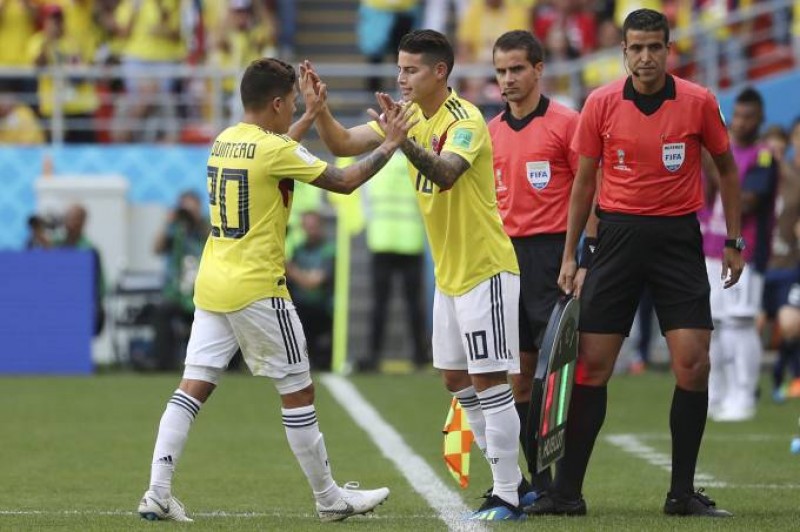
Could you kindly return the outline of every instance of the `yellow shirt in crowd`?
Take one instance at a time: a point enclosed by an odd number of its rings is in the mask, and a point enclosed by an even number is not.
[[[34,19],[26,7],[24,0],[7,0],[1,3],[0,14],[0,66],[28,66],[29,62],[26,54],[29,39],[35,34]]]
[[[124,48],[124,56],[139,60],[150,61],[179,62],[186,57],[186,46],[183,38],[173,39],[151,33],[163,23],[171,30],[179,32],[181,28],[181,0],[122,0],[115,14],[118,24],[125,25],[133,21],[131,33]],[[140,4],[138,9],[134,9],[136,4]],[[165,16],[162,22],[162,12]]]

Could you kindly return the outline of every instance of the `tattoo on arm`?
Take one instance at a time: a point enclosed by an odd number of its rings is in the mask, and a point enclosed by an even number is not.
[[[401,149],[418,170],[426,177],[444,190],[451,188],[459,177],[470,167],[469,163],[459,155],[448,152],[441,155],[426,150],[414,141],[408,139],[402,144]]]
[[[373,176],[388,162],[393,153],[379,147],[373,151],[366,157],[360,161],[344,169],[329,165],[313,183],[317,187],[336,192],[349,194]]]

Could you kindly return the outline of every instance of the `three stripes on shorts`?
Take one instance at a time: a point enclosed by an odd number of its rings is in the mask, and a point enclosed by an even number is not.
[[[288,364],[301,363],[301,353],[292,322],[290,311],[286,307],[286,300],[282,298],[274,297],[271,300],[272,308],[276,310],[277,317],[280,330],[287,356]]]

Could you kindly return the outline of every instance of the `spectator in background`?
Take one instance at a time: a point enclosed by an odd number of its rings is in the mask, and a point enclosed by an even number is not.
[[[250,62],[261,57],[275,55],[275,40],[276,24],[271,14],[262,3],[249,0],[230,0],[227,14],[221,25],[214,33],[213,43],[214,49],[211,55],[211,64],[224,69],[233,69],[241,73]],[[239,75],[235,77],[227,77],[222,81],[223,96],[228,105],[230,122],[237,122],[243,111],[237,89]]]
[[[492,52],[495,41],[504,33],[514,30],[527,30],[530,26],[530,11],[528,7],[510,0],[472,0],[459,23],[457,33],[457,54],[456,61],[460,64],[473,64],[492,65]],[[494,80],[489,78],[466,78],[462,87],[463,97],[471,101],[483,102],[487,100],[500,101],[500,95]],[[486,93],[490,88],[494,93]]]
[[[171,214],[165,230],[158,236],[154,248],[155,253],[166,256],[166,275],[162,301],[154,310],[154,325],[155,335],[153,347],[157,370],[176,370],[183,364],[178,344],[179,336],[187,337],[194,313],[194,283],[197,273],[200,259],[209,231],[209,225],[202,212],[201,199],[195,192],[187,191],[180,195],[177,206]],[[184,335],[177,334],[180,327],[186,330]]]
[[[589,91],[602,85],[609,83],[625,76],[624,57],[620,50],[622,39],[621,31],[611,19],[601,21],[598,28],[598,48],[603,51],[595,56],[586,66],[583,71],[583,81],[585,88]]]
[[[461,20],[465,13],[467,8],[472,0],[427,0],[425,3],[425,8],[423,20],[423,27],[429,29],[445,34],[449,33],[450,15],[451,8],[455,11],[455,17],[456,21]]]
[[[544,42],[545,48],[545,56],[548,60],[551,70],[558,72],[559,68],[563,67],[565,63],[579,56],[579,52],[571,46],[564,30],[558,26],[552,26]],[[573,109],[578,109],[578,103],[572,95],[577,88],[575,84],[580,82],[580,75],[572,77],[567,74],[559,74],[543,79],[543,88],[554,100]]]
[[[0,67],[25,67],[30,66],[27,55],[28,43],[36,31],[38,4],[37,0],[0,0]],[[17,76],[0,78],[3,90],[21,94],[22,98],[32,98],[24,102],[32,104],[36,103],[33,94],[37,85],[34,78],[21,75]]]
[[[286,267],[288,286],[290,291],[307,339],[309,361],[314,369],[328,372],[331,368],[332,358],[333,303],[334,264],[335,245],[326,234],[323,219],[318,211],[309,211],[302,214],[301,223],[305,236],[305,241],[296,248]]]
[[[51,247],[50,239],[48,234],[46,221],[41,217],[37,215],[33,215],[28,218],[29,235],[26,241],[25,249],[29,250],[36,249],[45,249]]]
[[[778,318],[778,355],[773,368],[773,386],[772,397],[777,402],[782,402],[792,391],[800,395],[800,331],[797,308],[800,304],[800,289],[796,288],[794,294],[790,297],[793,285],[799,281],[798,272],[800,265],[800,241],[797,236],[800,225],[800,118],[795,121],[791,130],[792,158],[786,158],[787,138],[785,132],[777,126],[768,129],[763,139],[766,145],[771,147],[773,155],[779,164],[780,182],[776,204],[776,227],[772,242],[772,256],[765,276],[764,309],[768,321]],[[788,390],[784,388],[784,374],[789,367],[794,381]]]
[[[579,56],[593,51],[596,47],[596,39],[597,29],[594,14],[586,10],[581,0],[555,0],[551,3],[545,3],[538,7],[535,12],[533,31],[542,41],[547,41],[552,29],[557,28],[562,32],[571,49],[575,50]]]
[[[105,320],[104,302],[105,292],[105,281],[102,266],[102,262],[99,252],[93,243],[83,234],[88,214],[85,208],[79,204],[73,204],[67,208],[63,221],[64,227],[64,237],[54,242],[54,247],[81,250],[90,252],[93,258],[94,274],[94,323],[93,332],[94,336],[99,335],[103,328]]]
[[[769,149],[759,142],[758,133],[764,117],[764,103],[760,93],[748,87],[737,96],[730,128],[731,148],[741,182],[741,232],[746,248],[728,238],[721,195],[717,189],[718,177],[713,171],[706,174],[706,183],[712,203],[702,218],[703,243],[711,292],[710,296],[711,314],[715,328],[711,336],[710,349],[711,370],[709,379],[708,416],[715,421],[744,421],[755,416],[755,403],[762,352],[761,340],[756,327],[756,320],[761,310],[764,285],[764,274],[769,260],[774,221],[775,197],[778,185],[777,165]],[[721,279],[723,270],[723,252],[726,247],[737,246],[742,252],[742,257],[747,265],[738,283],[724,290]]]
[[[41,144],[45,142],[45,137],[34,111],[28,106],[19,102],[16,96],[12,93],[0,92],[0,144]]]
[[[119,37],[125,40],[122,61],[127,95],[121,107],[117,109],[120,121],[116,134],[117,140],[153,142],[159,140],[174,142],[178,137],[174,92],[176,80],[168,75],[185,60],[187,51],[185,42],[181,32],[181,0],[122,0],[115,13]],[[159,77],[148,77],[156,73]]]
[[[407,324],[412,340],[412,361],[416,369],[427,367],[430,341],[427,314],[423,300],[425,281],[425,231],[417,203],[414,189],[408,176],[407,159],[401,152],[396,152],[388,164],[366,185],[365,192],[367,220],[367,245],[372,255],[372,302],[370,340],[368,357],[358,363],[358,371],[370,372],[379,370],[387,321],[387,313],[393,290],[393,279],[398,276],[403,280],[401,292],[407,315]]]
[[[383,64],[386,53],[393,53],[396,60],[397,54],[397,48],[402,37],[410,31],[419,28],[422,8],[420,0],[361,0],[357,28],[359,48],[370,64],[375,65]],[[368,79],[368,91],[380,91],[382,86],[381,77],[377,76]]]
[[[278,55],[283,61],[291,62],[294,56],[296,25],[296,0],[271,0],[269,4],[272,12],[276,14],[279,22],[277,26],[278,34]]]
[[[59,4],[47,4],[42,8],[43,28],[31,38],[28,44],[28,57],[31,65],[38,67],[61,67],[63,75],[60,80],[48,74],[40,74],[38,85],[39,111],[42,116],[50,118],[54,116],[57,97],[65,118],[65,126],[64,141],[68,143],[91,143],[96,141],[93,115],[99,104],[94,81],[75,75],[76,69],[89,64],[80,41],[66,32],[64,10]]]

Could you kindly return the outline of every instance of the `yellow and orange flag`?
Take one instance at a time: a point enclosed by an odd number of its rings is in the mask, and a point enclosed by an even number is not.
[[[444,437],[443,453],[445,463],[449,472],[458,483],[462,489],[468,488],[469,482],[470,450],[474,438],[465,414],[456,398],[453,397],[443,429]]]

